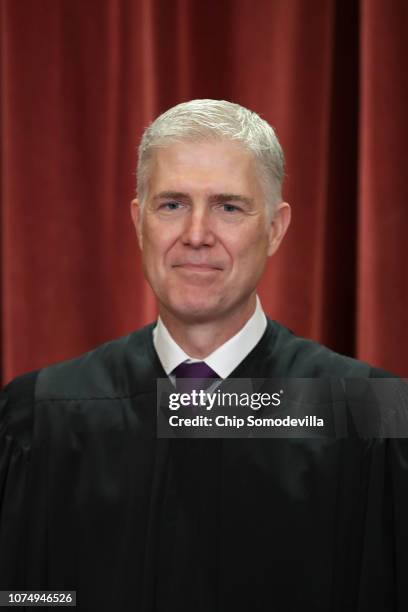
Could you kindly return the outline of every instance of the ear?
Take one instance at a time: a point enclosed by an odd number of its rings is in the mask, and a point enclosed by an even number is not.
[[[142,221],[142,211],[141,206],[138,200],[136,199],[131,201],[130,210],[132,219],[136,232],[139,248],[143,251],[143,244]]]
[[[277,206],[272,219],[270,229],[269,237],[268,256],[275,254],[279,247],[285,235],[291,220],[291,209],[289,203],[283,202]]]

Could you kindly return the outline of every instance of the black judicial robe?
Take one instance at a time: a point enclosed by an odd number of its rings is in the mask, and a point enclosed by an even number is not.
[[[408,453],[405,439],[156,439],[156,378],[165,376],[152,343],[152,325],[125,337],[108,343],[83,356],[15,379],[2,393],[0,411],[0,589],[77,590],[77,609],[101,611],[277,612],[408,611],[407,539],[408,519]],[[232,377],[380,377],[386,374],[360,362],[339,355],[311,341],[297,337],[276,322],[270,321],[260,342],[234,372]]]

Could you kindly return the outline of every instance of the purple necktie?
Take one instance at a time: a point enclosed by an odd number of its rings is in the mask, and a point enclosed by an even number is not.
[[[183,363],[176,367],[173,371],[176,377],[176,386],[178,391],[182,393],[190,393],[194,390],[200,391],[205,389],[211,385],[211,381],[206,379],[214,379],[219,378],[216,372],[209,367],[205,362],[197,362],[193,363]]]

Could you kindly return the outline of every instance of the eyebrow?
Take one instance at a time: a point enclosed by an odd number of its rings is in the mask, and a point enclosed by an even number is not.
[[[215,201],[219,202],[226,202],[230,201],[241,202],[244,204],[249,205],[253,202],[252,198],[247,197],[237,194],[227,193],[217,194],[209,197],[211,202]]]
[[[221,193],[213,195],[209,198],[210,202],[226,202],[230,201],[241,202],[247,205],[252,205],[253,199],[242,195],[229,193]],[[182,192],[170,191],[164,191],[157,194],[153,197],[154,200],[165,199],[190,199],[189,195]]]
[[[187,194],[181,192],[169,191],[164,191],[157,194],[153,197],[154,200],[165,199],[185,199],[189,197]]]

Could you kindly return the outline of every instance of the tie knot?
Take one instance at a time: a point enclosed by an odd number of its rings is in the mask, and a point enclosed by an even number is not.
[[[213,379],[218,378],[218,374],[204,362],[196,362],[194,363],[183,363],[176,367],[173,371],[176,377],[176,385],[178,390],[182,392],[191,393],[191,391],[205,389],[212,384],[206,379]]]
[[[209,367],[206,363],[202,361],[203,362],[186,363],[182,363],[178,366],[173,371],[177,378],[217,378],[216,372]]]

